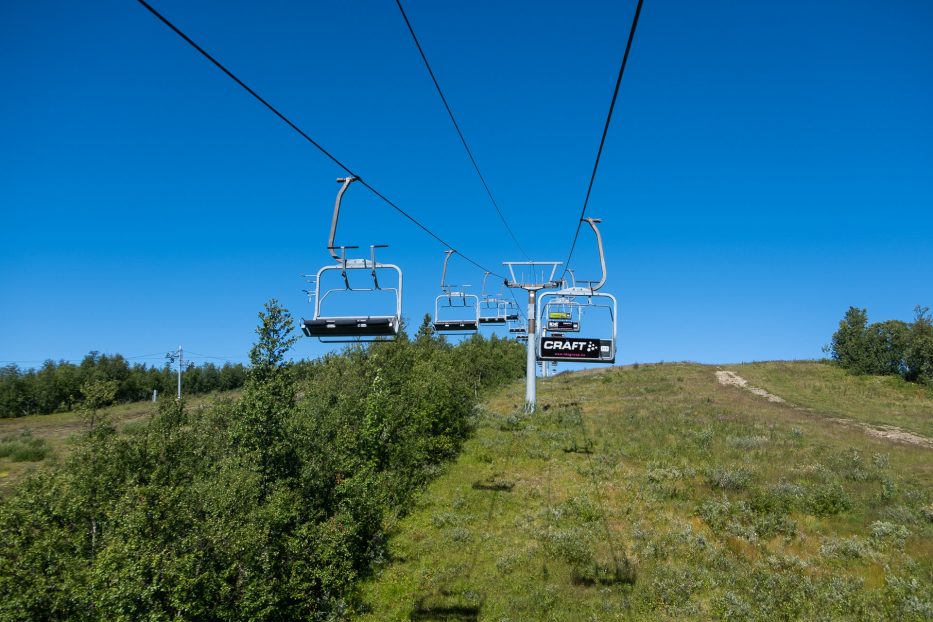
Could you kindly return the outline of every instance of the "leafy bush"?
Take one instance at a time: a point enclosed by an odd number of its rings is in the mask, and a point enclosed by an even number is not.
[[[714,488],[725,490],[741,490],[747,487],[752,477],[752,473],[748,469],[742,468],[716,468],[708,473],[707,479],[709,484]]]
[[[874,558],[874,551],[870,545],[856,535],[849,538],[829,538],[820,546],[820,555],[827,557],[832,557],[844,560],[869,559]]]
[[[839,514],[849,510],[852,506],[851,498],[839,483],[834,481],[818,483],[808,488],[804,500],[804,506],[807,511],[816,516],[826,516]]]
[[[870,525],[871,533],[871,539],[877,548],[884,548],[891,547],[899,549],[903,549],[907,538],[911,534],[905,526],[883,521],[875,521]]]
[[[288,364],[283,356],[293,341],[291,316],[273,301],[263,311],[242,397],[191,413],[175,400],[164,400],[148,426],[130,435],[118,435],[106,421],[96,419],[62,468],[26,479],[0,507],[0,619],[215,620],[331,619],[353,613],[355,582],[385,560],[386,519],[407,512],[413,492],[438,472],[438,463],[452,456],[466,437],[476,395],[497,383],[521,376],[524,354],[515,342],[475,339],[455,347],[427,336],[349,348],[344,353],[301,364]],[[469,532],[457,525],[450,535],[457,542],[468,540]]]

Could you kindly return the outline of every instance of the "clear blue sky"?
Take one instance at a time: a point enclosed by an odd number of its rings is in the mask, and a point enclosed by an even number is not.
[[[603,218],[611,291],[621,298],[621,362],[679,360],[718,362],[817,357],[849,304],[868,308],[871,319],[910,318],[915,304],[933,304],[933,4],[921,1],[646,2],[587,214]],[[3,217],[0,250],[0,360],[78,359],[90,350],[141,355],[177,347],[224,358],[245,357],[262,303],[275,296],[298,317],[309,314],[301,275],[327,263],[326,238],[339,170],[132,0],[79,3],[41,1],[0,4],[0,203]],[[156,7],[363,177],[459,249],[495,270],[504,259],[523,259],[496,217],[442,107],[394,2],[245,2],[153,0]],[[525,248],[537,259],[564,261],[581,206],[636,2],[436,2],[409,0],[405,8],[494,193]],[[381,258],[404,266],[405,314],[414,325],[433,307],[444,249],[359,186],[348,193],[337,241],[349,244],[389,243]],[[592,237],[584,231],[573,263],[580,277],[597,275]],[[451,261],[451,280],[479,285],[483,275],[464,262]],[[326,350],[305,338],[295,353],[313,357]]]

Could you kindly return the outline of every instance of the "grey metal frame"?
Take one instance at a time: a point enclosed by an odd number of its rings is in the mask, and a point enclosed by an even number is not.
[[[451,250],[446,250],[442,272],[441,285],[442,294],[435,299],[435,310],[433,326],[435,331],[451,335],[464,334],[473,334],[478,331],[480,323],[480,300],[479,296],[455,289],[471,287],[467,285],[460,285],[446,284],[446,272],[450,257],[457,251]],[[471,319],[440,319],[440,308],[456,308],[453,300],[462,300],[462,307],[472,306],[476,316]],[[447,307],[442,307],[441,303],[445,298],[448,302]],[[468,304],[472,300],[472,305]]]
[[[346,259],[346,250],[359,248],[355,246],[335,246],[334,242],[342,198],[350,184],[359,178],[351,177],[337,178],[338,182],[343,184],[338,192],[334,208],[328,242],[328,251],[337,263],[321,267],[314,276],[314,287],[308,294],[313,303],[312,326],[302,320],[302,328],[306,335],[316,337],[323,343],[365,343],[385,339],[396,339],[401,326],[402,314],[402,294],[403,276],[401,268],[394,264],[379,263],[376,259],[376,248],[386,248],[386,245],[370,245],[370,259]],[[369,292],[382,291],[393,293],[395,298],[395,315],[325,315],[321,313],[322,303],[334,292]],[[369,270],[373,283],[373,287],[361,288],[351,286],[348,271]],[[321,293],[321,283],[326,272],[340,271],[345,286],[341,288],[331,288]],[[397,276],[397,287],[382,287],[379,282],[379,271],[394,271]],[[315,333],[322,328],[326,331],[334,330],[334,337]]]
[[[600,351],[600,360],[588,360],[580,362],[614,363],[617,345],[618,325],[617,300],[613,295],[599,292],[606,280],[607,274],[602,238],[597,225],[602,220],[594,218],[584,218],[595,233],[600,258],[601,276],[600,280],[595,282],[586,282],[586,286],[579,286],[571,273],[572,285],[552,292],[545,292],[538,299],[535,311],[536,322],[535,339],[535,355],[538,360],[556,360],[562,362],[575,362],[571,359],[548,357],[542,357],[542,342],[546,335],[546,324],[541,321],[546,307],[555,301],[548,301],[548,297],[570,300],[581,297],[587,298],[588,302],[580,305],[581,310],[587,306],[605,308],[609,308],[612,324],[612,330],[609,354],[603,357]],[[593,298],[607,301],[603,304],[594,303]],[[606,340],[602,337],[598,338],[601,343]]]

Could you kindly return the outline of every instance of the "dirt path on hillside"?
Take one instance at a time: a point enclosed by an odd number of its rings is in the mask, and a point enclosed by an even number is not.
[[[751,386],[746,380],[737,374],[731,371],[717,371],[715,373],[720,384],[725,385],[730,385],[745,389],[756,395],[766,398],[768,401],[778,403],[787,403],[784,399],[768,392],[763,389]]]
[[[876,424],[870,424],[850,419],[834,417],[826,417],[829,421],[852,428],[860,429],[867,435],[891,441],[933,449],[933,439],[904,430],[896,426]],[[763,389],[752,386],[743,378],[734,372],[730,371],[716,371],[715,374],[719,383],[725,386],[734,386],[748,391],[771,402],[783,404],[800,412],[815,413],[810,409],[790,404],[786,400]]]

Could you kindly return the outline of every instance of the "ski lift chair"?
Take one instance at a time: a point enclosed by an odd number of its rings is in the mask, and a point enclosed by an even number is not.
[[[448,334],[471,334],[477,332],[480,322],[480,301],[479,296],[467,293],[458,288],[465,288],[469,285],[445,285],[446,271],[449,260],[455,250],[447,250],[442,273],[441,286],[442,294],[436,298],[433,327],[436,332]]]
[[[478,317],[478,321],[480,325],[502,325],[506,324],[506,317],[503,307],[504,301],[497,297],[487,294],[486,289],[486,285],[488,278],[491,273],[487,271],[484,276],[483,287],[480,299],[480,307]]]
[[[487,271],[484,276],[483,287],[480,302],[480,310],[478,318],[480,326],[486,326],[505,325],[507,322],[506,306],[507,302],[503,299],[497,296],[488,295],[486,291],[486,283],[491,273]]]
[[[544,311],[540,326],[547,332],[580,332],[581,304],[574,299],[563,296],[557,296],[547,301],[544,307]]]
[[[542,329],[535,335],[537,360],[548,361],[604,363],[613,364],[615,360],[618,326],[617,300],[613,295],[599,291],[606,281],[606,268],[601,235],[597,227],[598,219],[585,218],[595,233],[599,252],[602,276],[599,281],[582,281],[583,285],[574,280],[573,285],[556,291],[542,293],[537,300],[536,316]],[[582,320],[584,311],[591,308],[607,310],[611,327],[610,334],[596,337],[566,337],[563,332],[578,332],[588,327]],[[576,331],[565,328],[551,328],[551,321],[559,323],[568,322],[571,328],[576,321]],[[561,334],[553,334],[557,329]]]
[[[313,316],[310,320],[302,319],[301,326],[304,334],[329,343],[352,342],[368,342],[386,338],[393,339],[397,338],[401,325],[402,271],[397,265],[379,263],[376,259],[376,249],[386,245],[370,245],[370,259],[347,259],[346,250],[359,248],[355,246],[334,246],[334,239],[343,195],[351,183],[358,179],[353,176],[336,180],[343,184],[336,199],[329,239],[328,250],[337,263],[321,267],[313,277],[313,288],[307,292],[313,304]],[[329,312],[321,308],[335,302],[339,297],[345,302],[351,299],[357,302],[368,293],[385,292],[394,299],[393,313],[386,314],[356,313],[352,314]],[[372,287],[355,287],[351,285],[350,273],[368,272],[372,282]],[[326,274],[339,271],[344,287],[332,287],[322,290]],[[379,281],[379,274],[392,274],[392,285],[386,288]]]
[[[568,362],[615,363],[617,332],[617,300],[610,294],[590,290],[585,293],[568,290],[560,290],[556,292],[543,292],[539,298],[540,304],[539,322],[548,322],[540,325],[545,328],[536,336],[538,360]],[[545,310],[559,298],[571,296],[585,296],[585,301],[574,300],[578,307],[577,320],[545,320],[549,313]],[[601,309],[607,312],[610,325],[608,333],[595,336],[579,336],[567,337],[565,333],[572,332],[591,335],[592,327],[587,329],[588,323],[584,318],[588,309]],[[570,324],[572,328],[559,328],[562,323]]]
[[[510,320],[508,329],[509,333],[516,334],[523,334],[527,335],[527,325],[516,318],[515,320]]]

